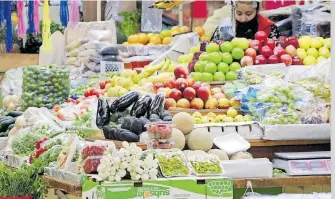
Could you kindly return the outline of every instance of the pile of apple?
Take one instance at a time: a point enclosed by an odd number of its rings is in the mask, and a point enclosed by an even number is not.
[[[233,108],[229,108],[226,114],[218,115],[212,112],[211,112],[204,116],[199,112],[194,112],[192,115],[192,117],[196,124],[217,123],[238,122],[253,121],[252,117],[249,115],[241,116],[243,115],[238,114],[237,110],[236,110]]]
[[[190,77],[196,81],[208,82],[215,81],[223,82],[227,80],[232,81],[237,79],[236,72],[238,70],[241,68],[240,61],[244,54],[244,50],[248,48],[249,44],[248,40],[245,38],[235,38],[230,42],[223,42],[219,44],[212,42],[211,43],[203,42],[201,43],[199,51],[194,53],[193,60],[189,63],[188,67],[190,72],[191,72]]]
[[[297,48],[299,48],[299,44],[296,37],[291,37],[287,38],[283,36],[280,36],[277,41],[271,38],[267,38],[267,34],[263,31],[258,31],[255,35],[255,39],[250,41],[249,48],[245,50],[245,56],[241,60],[241,65],[244,66],[258,65],[283,63],[287,66],[294,65],[302,65],[302,60],[297,56]]]
[[[175,107],[188,109],[189,108],[200,110],[201,109],[226,109],[230,107],[240,107],[240,102],[234,98],[230,100],[227,99],[223,92],[221,88],[214,88],[210,89],[210,85],[203,83],[199,82],[195,82],[192,78],[188,77],[188,73],[186,68],[182,67],[177,67],[175,70],[175,78],[169,78],[164,81],[164,83],[154,84],[154,91],[157,93],[163,93],[165,97],[164,108],[167,110]]]
[[[330,37],[325,39],[321,37],[316,37],[312,38],[309,36],[303,36],[298,39],[298,41],[300,48],[297,49],[296,53],[298,57],[302,60],[303,60],[303,65],[313,65],[319,63],[324,60],[330,57],[331,41]]]

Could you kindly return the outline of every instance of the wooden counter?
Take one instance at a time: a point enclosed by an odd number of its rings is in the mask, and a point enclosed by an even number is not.
[[[5,72],[10,69],[15,69],[15,68],[27,66],[32,65],[37,65],[39,62],[39,54],[21,54],[9,53],[7,54],[0,54],[0,72]]]

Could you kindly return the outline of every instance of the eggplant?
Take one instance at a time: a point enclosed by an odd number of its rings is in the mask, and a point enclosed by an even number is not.
[[[116,106],[118,112],[123,112],[134,103],[138,100],[139,96],[140,95],[136,92],[132,91],[133,92],[130,92],[122,96],[117,100],[118,102]]]

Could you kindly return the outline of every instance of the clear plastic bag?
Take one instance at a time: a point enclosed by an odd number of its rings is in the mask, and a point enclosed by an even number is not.
[[[89,157],[96,156],[102,156],[104,154],[106,147],[101,145],[89,144],[90,145],[86,145],[83,149],[81,153],[81,157],[83,161],[84,160]]]
[[[155,2],[152,0],[148,1],[142,1],[141,23],[141,31],[144,32],[160,32],[162,29],[162,17],[163,11],[160,9],[156,9],[148,8]]]
[[[25,67],[23,70],[23,76],[22,97],[21,95],[22,103],[22,110],[25,110],[29,107],[47,107],[50,109],[55,105],[64,103],[69,95],[70,91],[70,77],[69,79],[70,72],[67,68],[58,66],[54,66],[35,66]]]
[[[191,166],[192,166],[193,170],[197,176],[206,176],[219,175],[223,174],[223,169],[221,165],[220,160],[218,156],[214,154],[208,154],[199,156],[192,155],[187,157],[188,161],[189,161]]]
[[[15,69],[11,69],[7,71],[6,72],[4,78],[1,82],[1,87],[2,97],[4,97],[8,95],[15,95],[20,96],[22,92],[22,86],[23,72],[22,68],[19,68]]]
[[[235,27],[235,15],[231,13],[235,12],[235,8],[232,4],[230,14],[227,15],[232,17],[227,17],[222,20],[217,28],[214,33],[212,39],[214,41],[231,41],[236,36]]]
[[[72,50],[73,49],[77,48],[86,43],[91,40],[88,38],[79,38],[75,40],[74,40],[68,44],[66,45],[66,49],[68,52]]]
[[[62,134],[58,135],[42,143],[41,146],[42,147],[48,150],[52,148],[57,145],[65,145],[65,144],[69,138],[71,134]]]
[[[186,158],[183,153],[179,150],[163,150],[156,153],[155,156],[158,161],[160,169],[164,177],[169,177],[186,176],[190,175],[190,171]]]
[[[315,106],[315,104],[310,104],[310,106],[308,107],[304,107],[303,111],[301,114],[301,123],[304,124],[320,124],[327,123],[329,120],[329,116],[330,108],[325,105],[327,104],[320,104]]]

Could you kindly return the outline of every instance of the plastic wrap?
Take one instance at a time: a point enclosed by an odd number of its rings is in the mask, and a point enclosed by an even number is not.
[[[79,38],[74,40],[68,44],[65,46],[67,47],[65,47],[68,52],[69,52],[74,49],[78,48],[82,45],[90,41],[90,39],[86,37],[87,38]]]
[[[67,142],[63,148],[57,159],[56,166],[56,168],[64,169],[66,171],[72,171],[76,173],[78,172],[76,165],[76,161],[78,160],[79,156],[79,152],[83,146],[83,142],[78,139],[80,138],[76,135],[72,134],[71,135],[67,141]]]
[[[155,1],[154,0],[150,0],[148,1],[142,1],[141,21],[141,31],[146,32],[160,32],[162,29],[162,17],[163,11],[160,9],[153,9],[148,7],[152,6]]]
[[[112,46],[107,46],[101,49],[100,54],[103,55],[117,55],[119,54],[117,45],[110,45]]]
[[[234,17],[227,17],[223,19],[220,24],[215,31],[213,36],[212,39],[214,41],[230,41],[234,38],[235,38],[236,33],[235,30]],[[233,16],[235,15],[231,15],[229,16]]]
[[[171,137],[172,130],[173,128],[173,124],[171,123],[157,122],[159,123],[150,123],[146,125],[147,130],[149,137],[149,138],[158,140],[161,139],[170,139]]]
[[[29,107],[46,107],[50,109],[57,104],[61,104],[66,101],[70,91],[70,80],[69,76],[70,72],[69,70],[63,67],[51,66],[31,66],[23,69],[23,73],[22,100],[22,110],[25,110]]]
[[[320,11],[319,10],[312,13],[308,13],[304,12],[302,15],[301,22],[301,31],[300,33],[301,35],[318,36],[324,35],[328,37],[330,36],[330,20],[331,14],[326,12]],[[320,25],[325,24],[323,23],[328,22],[329,24],[329,26],[324,26],[324,29],[320,29]],[[318,32],[321,31],[323,32]],[[319,30],[318,28],[319,26]]]
[[[70,172],[69,172],[52,167],[45,167],[44,170],[44,175],[56,178],[58,179],[68,181],[66,182],[71,182],[75,184],[81,184],[82,176],[81,174],[77,174]]]
[[[170,48],[169,46],[161,45],[155,45],[151,46],[143,45],[144,46],[138,45],[129,46],[125,45],[118,45],[119,55],[121,55],[123,57],[142,56],[148,56],[150,55],[159,56],[163,54],[169,50]]]
[[[171,177],[186,176],[190,175],[190,172],[187,161],[183,153],[179,150],[164,150],[157,152],[155,155],[156,159],[158,159],[159,167],[164,177]]]
[[[327,104],[320,104],[316,105],[311,105],[308,107],[305,106],[303,110],[302,110],[303,112],[300,116],[302,125],[303,124],[320,124],[327,123],[329,119],[329,116],[330,108],[325,105]]]
[[[20,96],[22,92],[22,86],[23,72],[22,68],[17,68],[19,69],[11,69],[7,71],[6,72],[4,78],[1,82],[1,87],[2,97],[4,97],[8,95],[16,95]]]
[[[223,169],[221,165],[220,160],[218,156],[214,154],[207,154],[205,155],[197,156],[193,155],[187,157],[187,158],[191,165],[193,169],[193,170],[197,176],[206,176],[219,175],[223,174]]]
[[[105,100],[98,99],[98,104],[96,118],[96,126],[101,129],[104,127],[102,126],[108,125],[110,121],[110,108],[107,101]]]
[[[298,124],[302,123],[300,122],[298,113],[294,110],[284,105],[283,106],[277,107],[271,107],[267,113],[265,115],[262,121],[262,123],[267,124]]]
[[[102,158],[102,156],[97,156],[95,157],[90,157],[84,160],[81,164],[81,168],[80,172],[83,173],[89,174],[96,173],[97,173],[97,169],[100,163],[100,161]]]

